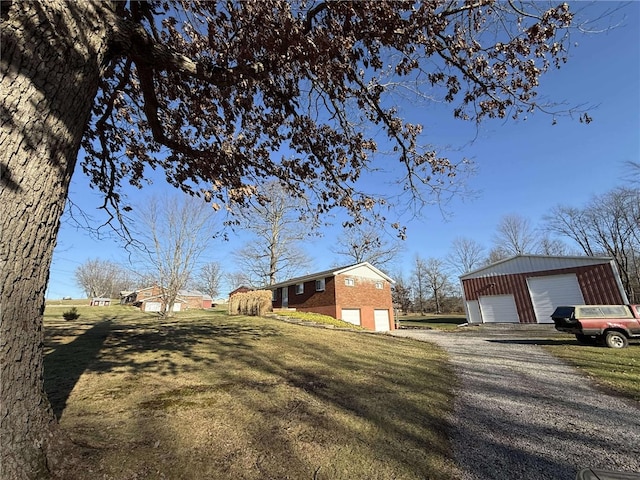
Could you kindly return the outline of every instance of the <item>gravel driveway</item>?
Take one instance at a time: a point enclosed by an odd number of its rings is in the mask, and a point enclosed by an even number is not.
[[[476,334],[407,330],[397,330],[392,334],[436,343],[448,351],[459,378],[453,415],[451,421],[453,428],[451,436],[455,457],[462,472],[461,480],[533,479],[574,480],[579,469],[587,467],[640,473],[640,404],[612,396],[593,388],[580,372],[548,354],[530,340],[504,331]]]

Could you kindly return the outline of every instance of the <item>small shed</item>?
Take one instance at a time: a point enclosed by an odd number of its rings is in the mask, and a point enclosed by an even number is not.
[[[251,291],[253,291],[253,288],[247,287],[243,285],[235,289],[229,293],[229,298],[234,295],[240,293],[245,293]]]
[[[202,299],[202,307],[200,308],[207,309],[212,308],[213,304],[213,300],[211,296],[206,294],[203,294]]]
[[[519,255],[492,264],[460,276],[467,319],[469,323],[552,323],[551,315],[556,306],[578,304],[618,304],[629,303],[614,261],[609,257],[563,256]]]

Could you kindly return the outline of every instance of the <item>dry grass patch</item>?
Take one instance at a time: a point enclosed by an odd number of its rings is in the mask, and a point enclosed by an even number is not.
[[[67,479],[306,479],[399,479],[456,478],[457,473],[450,456],[445,419],[451,408],[452,373],[441,350],[424,343],[380,335],[312,328],[264,318],[231,317],[221,312],[185,312],[168,321],[124,307],[80,308],[81,317],[75,322],[66,322],[49,307],[44,318],[47,337],[46,384],[62,427],[79,447],[81,467],[69,472]]]
[[[308,322],[319,325],[359,330],[364,330],[361,326],[355,325],[348,322],[325,315],[310,312],[306,312],[282,310],[279,310],[267,316],[274,316],[277,318],[285,318],[293,321]]]

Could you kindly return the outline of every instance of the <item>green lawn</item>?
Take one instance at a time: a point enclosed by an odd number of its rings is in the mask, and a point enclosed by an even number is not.
[[[457,330],[459,325],[467,322],[466,317],[462,314],[428,314],[426,315],[411,314],[407,315],[399,315],[398,319],[401,327],[410,328],[421,328],[447,330]]]
[[[62,314],[68,306],[48,306],[45,312],[46,354],[45,384],[61,426],[79,448],[70,455],[78,456],[78,467],[67,476],[74,479],[236,479],[392,479],[457,478],[457,472],[450,455],[445,419],[452,406],[453,375],[443,351],[424,343],[372,333],[309,327],[271,319],[228,316],[223,310],[183,312],[168,320],[127,307],[77,307],[81,317],[74,321],[63,321]]]

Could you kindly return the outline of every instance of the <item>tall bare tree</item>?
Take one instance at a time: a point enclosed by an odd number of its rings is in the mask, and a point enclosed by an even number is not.
[[[633,302],[640,301],[640,189],[635,188],[619,187],[605,194],[593,197],[585,207],[556,206],[545,218],[549,229],[576,242],[585,254],[590,256],[603,255],[612,257],[615,261],[629,299]]]
[[[253,286],[270,285],[303,272],[311,265],[311,261],[302,248],[303,240],[308,237],[313,228],[313,220],[304,214],[305,203],[302,199],[292,196],[288,190],[277,182],[269,182],[260,188],[256,198],[248,201],[240,211],[240,225],[253,236],[246,245],[235,252],[235,257],[245,273],[251,280]]]
[[[563,256],[572,254],[570,247],[564,242],[560,239],[551,237],[548,233],[544,233],[540,235],[538,242],[536,253],[543,255],[558,256]]]
[[[493,246],[489,251],[486,258],[483,262],[484,266],[492,264],[500,261],[510,257],[512,254],[503,248],[499,246]]]
[[[335,254],[353,263],[369,262],[378,268],[387,268],[391,266],[393,262],[398,260],[398,256],[402,251],[403,247],[399,239],[390,239],[386,233],[379,228],[367,224],[365,225],[354,225],[353,227],[345,228],[341,234],[335,239],[335,244],[330,250]]]
[[[493,239],[495,247],[503,251],[508,255],[519,255],[535,253],[538,247],[538,239],[536,233],[528,219],[516,214],[512,214],[503,216],[498,225]]]
[[[219,263],[211,261],[205,264],[201,267],[194,276],[193,284],[196,289],[210,296],[214,299],[219,295],[223,276],[223,272]]]
[[[444,261],[436,258],[430,257],[424,262],[424,280],[426,287],[431,293],[431,297],[433,300],[436,314],[442,313],[442,308],[443,300],[447,292],[451,292],[451,283],[444,267]]]
[[[159,198],[154,196],[136,209],[142,213],[137,220],[135,238],[143,246],[137,250],[142,253],[138,261],[139,269],[148,273],[149,276],[154,276],[161,290],[162,315],[172,316],[178,292],[186,286],[196,267],[200,257],[208,248],[219,227],[214,218],[215,212],[202,200],[186,196],[178,197],[174,196]]]
[[[509,118],[547,106],[539,104],[536,95],[542,74],[566,61],[567,32],[575,23],[567,3],[545,6],[537,2],[318,2],[271,0],[212,2],[137,2],[44,0],[3,2],[0,17],[0,77],[2,125],[0,132],[0,203],[5,214],[0,217],[0,289],[1,311],[0,406],[0,469],[6,477],[18,480],[42,476],[59,467],[58,428],[43,390],[42,314],[50,264],[60,221],[81,144],[84,148],[82,169],[105,195],[104,207],[117,217],[121,214],[124,185],[142,186],[147,180],[149,167],[161,169],[169,183],[187,192],[202,195],[219,207],[247,196],[267,177],[279,178],[308,199],[315,213],[321,214],[334,207],[345,208],[357,217],[370,213],[376,203],[390,200],[355,188],[380,149],[372,131],[397,151],[399,178],[410,198],[422,199],[456,184],[455,163],[421,146],[428,144],[421,126],[403,121],[389,94],[397,86],[428,80],[432,93],[450,103],[454,117],[477,122],[490,117]]]
[[[232,291],[240,287],[252,287],[252,280],[248,277],[246,273],[242,271],[234,271],[230,272],[226,272],[224,276],[229,287],[230,291]]]
[[[427,264],[424,258],[417,254],[414,259],[412,274],[412,278],[414,298],[413,297],[414,310],[422,314],[426,313],[426,299],[428,291]]]
[[[392,298],[394,305],[398,306],[404,314],[407,314],[412,308],[411,292],[412,294],[411,282],[407,281],[402,273],[398,272],[391,277],[396,281],[392,288]]]
[[[469,238],[459,237],[454,239],[451,245],[450,250],[445,259],[447,265],[460,275],[480,267],[485,259],[485,248],[478,242]]]
[[[88,298],[108,296],[110,298],[117,298],[118,292],[132,287],[134,282],[131,274],[128,269],[114,262],[100,259],[91,259],[76,268],[75,273],[76,282],[84,291]]]

